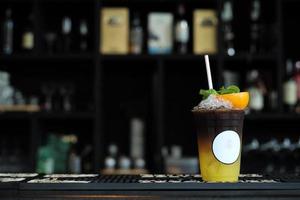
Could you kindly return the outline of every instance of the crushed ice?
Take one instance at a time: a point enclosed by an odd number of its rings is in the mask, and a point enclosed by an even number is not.
[[[201,101],[198,106],[197,106],[193,109],[203,109],[207,110],[224,109],[232,109],[233,107],[230,101],[222,100],[218,98],[214,95],[210,95],[209,97],[204,100]]]

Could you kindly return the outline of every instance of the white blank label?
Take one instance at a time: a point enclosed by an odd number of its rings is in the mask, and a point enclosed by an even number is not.
[[[222,132],[216,136],[213,142],[212,148],[214,156],[216,157],[216,159],[225,164],[231,164],[233,163],[238,159],[241,147],[241,142],[239,136],[235,131],[228,130]]]

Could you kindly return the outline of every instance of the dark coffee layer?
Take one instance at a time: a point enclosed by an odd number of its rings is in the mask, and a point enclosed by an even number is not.
[[[244,111],[242,110],[216,110],[210,111],[205,110],[201,111],[193,111],[195,121],[195,125],[197,130],[198,139],[198,143],[202,143],[202,146],[206,146],[210,147],[212,142],[217,135],[222,132],[225,131],[229,130],[234,131],[242,138],[243,121],[244,117]]]
[[[197,111],[192,111],[195,119],[196,126],[199,127],[226,127],[240,127],[241,125],[240,123],[243,121],[244,117],[244,110],[210,110],[212,111],[204,110],[199,110]]]

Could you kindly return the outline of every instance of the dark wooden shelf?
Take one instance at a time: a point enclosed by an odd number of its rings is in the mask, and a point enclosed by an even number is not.
[[[107,3],[118,3],[122,4],[127,3],[127,4],[138,3],[158,3],[162,2],[171,3],[180,3],[183,1],[179,0],[103,0],[100,2]],[[217,4],[217,0],[200,0],[202,1],[194,0],[185,0],[186,3],[210,4]]]
[[[11,162],[13,161],[11,161],[5,160],[0,162],[0,173],[5,172],[3,173],[12,172],[10,173],[16,172],[20,173],[21,172],[32,172],[31,166],[30,163],[30,158],[28,158],[24,159]],[[22,171],[19,171],[20,170]]]
[[[104,54],[100,55],[100,59],[104,61],[137,61],[162,60],[166,60],[170,61],[175,60],[173,61],[179,60],[183,60],[190,61],[188,60],[196,61],[198,60],[202,62],[204,59],[204,55],[186,54],[182,55],[180,54],[152,55],[147,54],[135,55],[129,55],[131,54],[123,55],[102,55]],[[210,55],[210,60],[215,60],[217,59],[217,55]]]
[[[33,0],[1,0],[0,3],[0,5],[3,4],[18,3],[32,3],[35,1]]]
[[[87,3],[91,3],[95,1],[93,0],[62,0],[64,1],[60,0],[35,0],[39,3],[52,3],[50,2],[59,3],[67,3],[65,2],[72,3],[84,3],[82,4]]]
[[[224,56],[224,60],[227,61],[240,61],[247,62],[264,61],[271,61],[276,62],[277,60],[278,59],[276,54],[253,54],[245,53],[241,53],[234,56]]]
[[[94,113],[92,112],[70,112],[54,113],[56,112],[51,113],[43,112],[39,112],[41,113],[36,113],[37,118],[42,119],[58,119],[62,120],[67,119],[75,119],[90,120],[94,119]]]
[[[88,60],[92,60],[93,58],[93,54],[91,53],[85,53],[81,54],[59,54],[55,55],[39,54],[20,54],[4,55],[0,55],[0,61],[71,61]]]
[[[4,120],[9,119],[14,120],[23,119],[27,119],[25,120],[29,119],[35,115],[35,113],[23,112],[1,112],[0,115],[0,119]]]
[[[186,54],[181,55],[181,54],[152,55],[146,54],[134,55],[130,54],[122,55],[106,55],[100,54],[100,56],[101,60],[110,61],[115,61],[119,60],[121,61],[130,60],[128,61],[135,60],[188,60],[199,60],[204,59],[204,55]],[[241,53],[234,56],[224,56],[224,60],[227,61],[245,61],[249,62],[254,61],[277,61],[277,55],[275,54],[263,54],[253,55],[246,53]],[[210,55],[210,59],[213,60],[217,60],[218,58],[218,54],[213,54],[215,55]]]
[[[34,113],[24,112],[3,112],[1,113],[0,114],[0,119],[29,119],[34,117],[38,119],[93,119],[94,117],[94,113],[92,112],[39,112]],[[245,115],[245,119],[248,120],[300,120],[300,114],[294,113],[277,113],[271,112],[273,113],[252,113]]]
[[[281,0],[281,2],[286,3],[300,3],[300,1],[298,0]]]
[[[28,112],[4,112],[0,113],[0,119],[8,119],[15,120],[20,119],[29,120],[33,118],[40,119],[55,119],[62,120],[75,119],[90,120],[94,119],[94,113],[92,112],[48,112],[36,112],[32,113]]]
[[[247,120],[251,120],[255,121],[260,120],[284,121],[291,121],[300,120],[300,114],[294,113],[256,113],[254,114],[249,114],[245,116],[246,121]]]

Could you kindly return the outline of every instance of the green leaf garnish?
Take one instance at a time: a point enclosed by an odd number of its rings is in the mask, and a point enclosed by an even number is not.
[[[213,94],[214,95],[218,95],[218,92],[217,91],[213,89],[205,90],[201,89],[199,93],[199,94],[203,96],[203,99],[205,99],[209,96]]]
[[[240,91],[240,90],[237,86],[233,85],[231,85],[226,88],[223,86],[217,91],[213,89],[205,90],[201,89],[199,93],[199,94],[203,96],[203,99],[206,99],[209,95],[213,94],[214,95],[219,95],[226,94],[239,93]]]
[[[228,86],[227,88],[221,87],[219,91],[217,92],[220,94],[224,94],[239,93],[240,91],[240,90],[237,86],[233,85]]]

